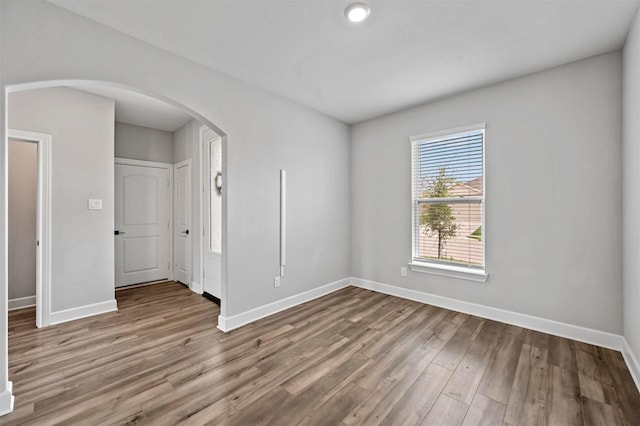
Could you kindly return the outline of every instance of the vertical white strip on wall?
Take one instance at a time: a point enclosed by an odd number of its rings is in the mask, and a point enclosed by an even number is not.
[[[286,264],[286,172],[283,168],[280,171],[280,276],[283,277]]]

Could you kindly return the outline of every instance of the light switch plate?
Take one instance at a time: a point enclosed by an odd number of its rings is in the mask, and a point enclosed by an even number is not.
[[[91,210],[102,210],[102,199],[89,199],[88,202],[88,209]]]

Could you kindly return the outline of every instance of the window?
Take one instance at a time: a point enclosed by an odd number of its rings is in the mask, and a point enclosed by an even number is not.
[[[441,270],[449,269],[484,274],[484,124],[463,128],[434,134],[412,137],[412,201],[413,241],[412,270],[414,265],[431,266]]]

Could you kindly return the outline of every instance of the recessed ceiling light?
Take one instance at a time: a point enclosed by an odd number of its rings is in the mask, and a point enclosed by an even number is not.
[[[364,21],[368,17],[370,13],[370,9],[368,5],[363,3],[353,3],[345,9],[345,16],[350,22],[357,23]]]

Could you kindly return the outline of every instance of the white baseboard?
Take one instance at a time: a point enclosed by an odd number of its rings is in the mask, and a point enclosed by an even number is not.
[[[102,302],[64,310],[53,312],[52,311],[49,317],[50,321],[49,320],[50,325],[62,323],[91,316],[110,312],[117,311],[117,304],[116,300],[109,300],[111,301]]]
[[[14,397],[12,393],[12,382],[8,381],[6,384],[6,390],[0,393],[0,416],[13,412],[14,402]]]
[[[633,351],[629,345],[626,339],[623,339],[623,346],[622,353],[629,370],[634,381],[639,391],[640,391],[640,358]]]
[[[198,294],[202,295],[204,291],[203,284],[193,281],[191,281],[190,285],[189,283],[189,288],[194,292]]]
[[[23,308],[35,306],[36,304],[36,295],[32,296],[25,297],[12,299],[8,300],[8,309],[9,311]]]
[[[458,300],[423,292],[367,280],[352,277],[351,283],[355,286],[395,296],[428,304],[509,324],[587,343],[619,351],[623,348],[623,337],[612,333],[587,328],[506,310]]]
[[[331,293],[351,285],[351,281],[348,277],[302,293],[297,294],[278,301],[261,306],[239,314],[228,317],[218,316],[218,328],[224,332],[230,331],[260,319],[301,304]]]
[[[520,313],[454,299],[359,278],[349,278],[340,280],[245,312],[228,317],[218,316],[218,328],[225,332],[230,331],[260,319],[328,294],[351,285],[378,292],[436,306],[505,323],[619,351],[623,354],[625,361],[638,388],[640,391],[640,359],[633,352],[623,336],[611,333]]]

